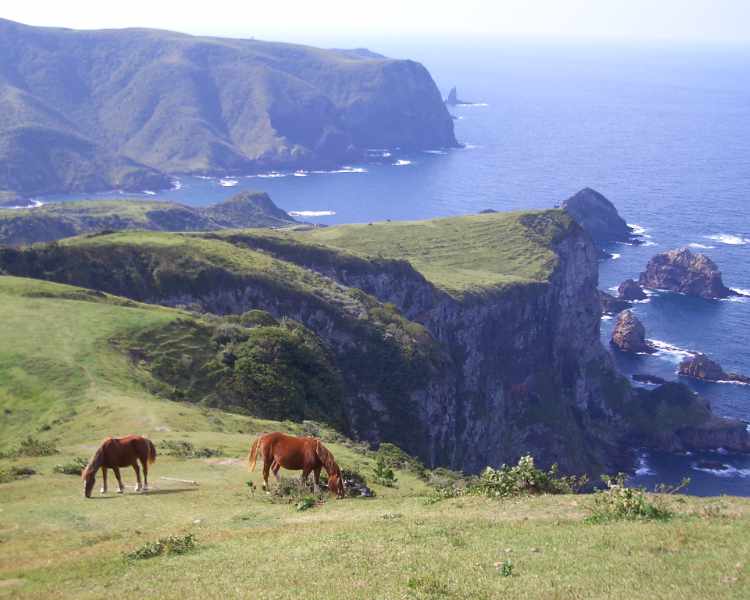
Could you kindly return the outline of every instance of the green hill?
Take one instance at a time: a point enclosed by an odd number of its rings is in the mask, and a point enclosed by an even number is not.
[[[206,207],[192,207],[165,201],[119,200],[80,201],[55,203],[26,209],[0,210],[0,245],[19,245],[52,241],[85,233],[131,229],[167,231],[203,231],[234,227],[287,227],[295,225],[296,221],[284,211],[277,207],[266,193],[243,192],[221,203]]]
[[[388,59],[374,53],[323,49],[263,41],[190,36],[173,32],[143,29],[83,31],[29,26],[0,19],[0,163],[0,191],[29,195],[59,192],[92,191],[117,188],[132,191],[169,187],[168,173],[235,173],[282,168],[323,168],[363,158],[367,149],[393,147],[422,149],[456,145],[451,117],[442,102],[439,91],[425,67],[413,61]]]

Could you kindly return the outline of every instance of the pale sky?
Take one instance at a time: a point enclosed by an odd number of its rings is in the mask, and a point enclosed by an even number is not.
[[[349,41],[351,45],[387,35],[478,39],[518,37],[553,38],[600,38],[616,40],[664,40],[750,44],[750,0],[370,0],[366,2],[335,0],[246,0],[242,1],[212,0],[206,2],[151,0],[127,0],[123,2],[80,0],[5,0],[0,8],[0,17],[31,24],[81,28],[124,27],[153,27],[200,34],[252,37],[311,43],[316,40],[337,39]]]

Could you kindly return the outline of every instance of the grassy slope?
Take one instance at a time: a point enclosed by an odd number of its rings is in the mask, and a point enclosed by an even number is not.
[[[399,489],[376,487],[377,499],[334,501],[300,514],[287,504],[271,504],[263,495],[250,496],[244,481],[259,481],[259,472],[249,475],[242,462],[253,433],[270,429],[296,429],[292,424],[267,422],[156,399],[139,387],[127,361],[106,342],[110,337],[176,318],[183,313],[90,294],[65,286],[0,276],[0,408],[12,410],[0,422],[0,438],[6,450],[27,433],[55,442],[63,453],[48,458],[0,459],[0,465],[32,465],[41,474],[0,486],[0,597],[97,598],[124,590],[152,598],[216,597],[303,598],[655,598],[747,597],[750,590],[750,501],[739,499],[708,500],[676,497],[672,502],[682,515],[668,523],[627,523],[599,526],[581,524],[588,497],[545,497],[500,503],[476,498],[450,500],[427,507],[421,498],[428,490],[409,473],[398,473]],[[189,439],[197,444],[223,448],[227,459],[183,460],[161,455],[152,469],[153,493],[84,500],[78,478],[51,473],[53,465],[75,455],[90,455],[101,436],[139,432],[155,439]],[[121,554],[160,536],[195,532],[199,546],[192,554],[127,563]],[[341,463],[369,472],[371,459],[338,444],[330,444]],[[493,564],[511,558],[515,575],[503,579]],[[723,516],[699,516],[702,506],[719,504]],[[161,475],[200,481],[197,489],[164,479]],[[124,471],[125,483],[133,485],[133,472]]]
[[[501,287],[518,283],[546,281],[556,265],[557,258],[551,246],[573,223],[563,211],[545,210],[486,214],[412,222],[394,222],[339,226],[292,233],[259,233],[268,236],[282,236],[302,242],[316,243],[366,256],[408,260],[417,270],[438,287],[457,295],[482,288]]]

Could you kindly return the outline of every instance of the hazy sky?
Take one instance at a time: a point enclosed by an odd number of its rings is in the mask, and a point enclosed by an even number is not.
[[[150,0],[128,0],[121,2],[78,0],[8,0],[0,9],[0,16],[30,24],[87,28],[136,26],[166,28],[192,33],[306,41],[318,39],[367,40],[391,33],[396,35],[468,37],[477,38],[518,36],[664,40],[750,43],[750,0],[374,0],[365,2],[336,0],[244,0],[240,1],[212,0],[205,2]]]

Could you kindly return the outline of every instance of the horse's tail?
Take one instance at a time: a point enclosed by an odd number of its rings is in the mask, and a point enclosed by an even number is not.
[[[152,441],[147,439],[147,463],[152,464],[155,462],[157,454],[155,446]]]
[[[251,446],[250,451],[248,455],[249,471],[254,471],[256,465],[257,455],[257,451],[260,445],[262,435],[255,440]]]

